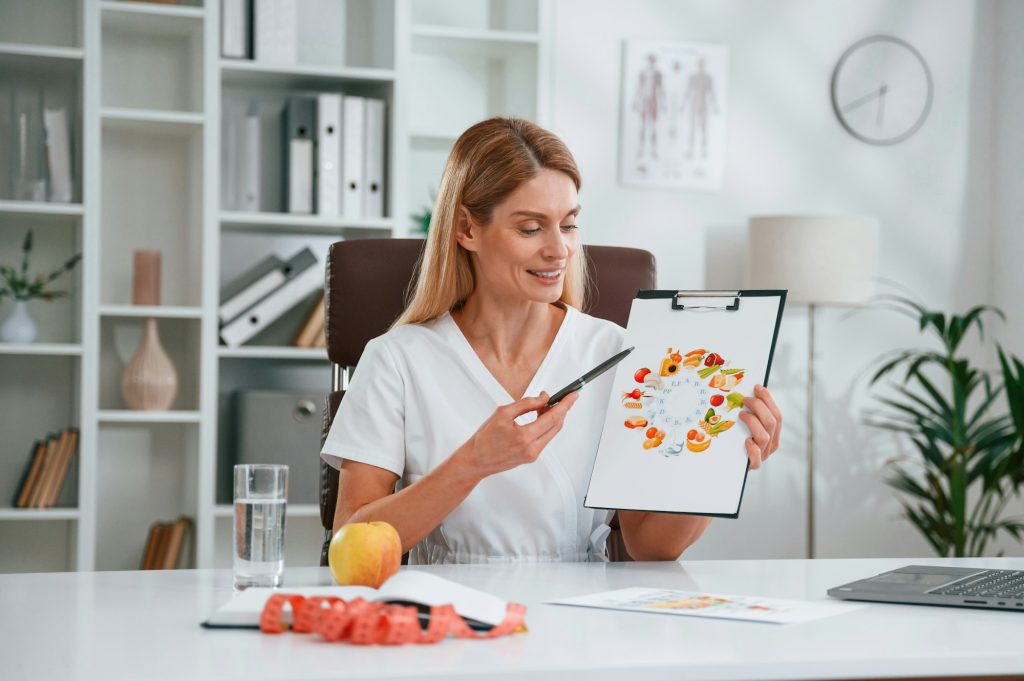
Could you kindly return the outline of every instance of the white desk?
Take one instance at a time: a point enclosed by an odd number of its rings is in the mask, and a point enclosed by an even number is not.
[[[824,599],[828,587],[911,563],[963,565],[1024,569],[1024,558],[963,560],[915,559],[752,561],[486,566],[474,565],[421,568],[527,605],[528,633],[489,641],[447,640],[439,644],[393,648],[328,644],[315,635],[264,635],[256,631],[205,630],[197,626],[214,608],[232,597],[229,571],[189,571],[0,575],[0,680],[13,681],[44,679],[261,679],[490,678],[506,675],[532,679],[764,679],[901,677],[1024,674],[1024,613],[878,604],[850,613],[805,624],[781,625],[708,620],[546,605],[545,600],[633,586],[660,587],[800,599]],[[329,583],[327,570],[308,568],[286,571],[286,585]]]

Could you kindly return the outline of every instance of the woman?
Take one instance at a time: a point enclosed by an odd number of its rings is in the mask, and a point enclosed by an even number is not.
[[[624,330],[616,324],[581,313],[587,277],[576,223],[580,177],[573,156],[557,136],[521,119],[493,118],[470,127],[455,144],[445,168],[418,281],[410,305],[388,332],[368,343],[323,448],[322,457],[341,471],[335,530],[345,523],[384,520],[397,529],[411,564],[466,562],[602,560],[609,512],[584,508],[583,501],[597,448],[614,371],[546,410],[547,390],[555,391],[622,349]],[[707,528],[709,518],[621,510],[620,523],[627,550],[636,560],[675,560]],[[758,385],[740,418],[752,433],[746,444],[752,469],[778,448],[781,416],[769,392]]]

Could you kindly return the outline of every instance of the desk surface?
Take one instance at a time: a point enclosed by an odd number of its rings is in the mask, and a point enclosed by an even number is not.
[[[845,678],[1024,674],[1024,613],[881,604],[806,624],[782,625],[687,618],[546,605],[546,600],[634,586],[655,587],[811,600],[826,599],[827,588],[910,563],[962,565],[1024,569],[1024,558],[959,560],[906,559],[755,561],[701,561],[674,563],[467,565],[420,568],[527,605],[529,633],[490,641],[447,640],[439,644],[393,648],[329,644],[312,635],[267,636],[255,631],[203,630],[197,624],[232,595],[229,570],[0,575],[0,679],[236,679],[491,678],[508,674],[531,679],[579,678],[616,680],[685,678],[720,679]],[[286,571],[286,587],[330,582],[326,569],[303,568]]]

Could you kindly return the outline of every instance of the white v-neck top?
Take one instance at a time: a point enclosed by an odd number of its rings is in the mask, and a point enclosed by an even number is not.
[[[439,465],[471,437],[499,406],[515,401],[488,370],[448,313],[428,322],[398,327],[367,343],[320,455],[336,469],[343,458],[384,468],[400,476],[399,488],[411,485]],[[546,446],[537,461],[486,478],[410,553],[409,564],[604,560],[610,512],[584,508],[583,504],[599,442],[614,372],[610,370],[584,388],[559,433]],[[622,349],[624,328],[569,307],[560,327],[525,394],[534,397],[544,390],[552,394]],[[537,417],[534,412],[517,420],[523,424]]]

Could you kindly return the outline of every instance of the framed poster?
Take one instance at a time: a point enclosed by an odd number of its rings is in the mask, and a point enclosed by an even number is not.
[[[714,190],[722,188],[726,150],[728,47],[721,45],[657,41],[626,41],[624,45],[620,124],[620,182],[625,186]]]

